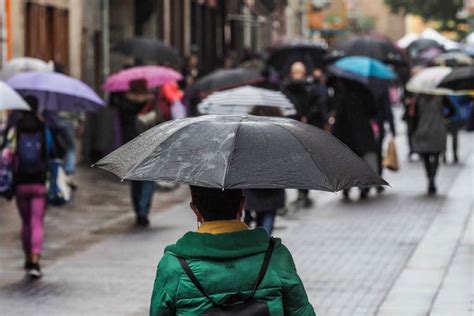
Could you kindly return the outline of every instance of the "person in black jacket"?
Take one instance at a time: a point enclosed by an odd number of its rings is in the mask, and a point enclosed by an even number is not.
[[[283,84],[282,91],[296,107],[297,114],[294,118],[298,120],[315,126],[320,128],[324,128],[326,124],[328,115],[326,107],[323,101],[325,99],[306,77],[306,66],[301,62],[296,62],[292,64],[289,77]],[[294,204],[298,207],[309,207],[312,205],[312,201],[309,197],[309,190],[299,190],[298,197]]]
[[[122,143],[124,144],[132,140],[140,134],[142,128],[146,128],[138,119],[139,114],[144,112],[149,113],[154,110],[152,105],[154,100],[153,95],[147,90],[147,84],[145,80],[137,80],[129,82],[130,90],[115,101],[115,105],[118,108],[122,135]],[[144,227],[150,226],[148,216],[151,206],[153,196],[155,189],[155,182],[151,181],[135,181],[131,180],[130,185],[132,202],[136,218],[136,225]],[[147,111],[147,106],[150,109]]]
[[[333,135],[344,143],[361,158],[363,158],[376,173],[378,169],[378,163],[377,154],[378,148],[374,131],[374,126],[377,125],[376,120],[378,112],[373,95],[366,87],[359,83],[354,81],[338,78],[333,81],[334,85],[334,101],[335,119]],[[360,198],[365,199],[368,195],[370,188],[360,188]],[[349,199],[349,190],[343,190],[344,199]]]

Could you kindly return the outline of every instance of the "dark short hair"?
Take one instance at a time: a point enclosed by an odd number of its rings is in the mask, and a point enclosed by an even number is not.
[[[35,114],[39,112],[38,98],[32,95],[28,95],[24,97],[24,99],[29,106],[31,110],[31,112],[35,113]]]
[[[197,186],[190,186],[193,204],[195,204],[199,212],[206,221],[227,220],[236,219],[243,197],[242,190],[238,189],[225,190],[201,187]]]

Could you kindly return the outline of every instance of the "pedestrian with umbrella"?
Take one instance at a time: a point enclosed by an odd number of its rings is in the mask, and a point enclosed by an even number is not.
[[[328,119],[328,113],[324,99],[307,79],[306,66],[301,62],[296,62],[292,64],[289,77],[283,82],[282,91],[295,106],[297,113],[294,118],[303,122],[316,126],[323,129]],[[308,208],[314,203],[309,196],[309,190],[304,189],[300,189],[296,200],[292,203],[296,209],[303,207]]]
[[[446,148],[447,128],[445,119],[453,116],[456,110],[447,97],[447,96],[455,92],[446,88],[438,88],[439,83],[452,71],[448,68],[440,67],[433,67],[425,70],[412,77],[407,84],[407,90],[417,94],[416,99],[416,103],[414,116],[416,124],[412,140],[413,150],[421,156],[424,164],[428,182],[428,188],[427,193],[434,196],[437,192],[435,180],[439,164],[439,155],[444,152]]]
[[[43,249],[44,219],[47,202],[47,188],[46,184],[50,161],[57,158],[62,159],[66,149],[57,134],[47,127],[44,120],[39,111],[39,102],[35,96],[29,95],[24,97],[31,111],[23,111],[15,123],[12,131],[5,135],[6,140],[3,144],[13,152],[13,170],[14,194],[22,222],[22,243],[25,256],[25,262],[24,266],[27,276],[32,279],[37,279],[42,277],[40,265],[40,260]]]
[[[171,121],[153,128],[99,161],[97,166],[110,171],[122,178],[138,180],[166,180],[190,185],[192,198],[190,206],[195,213],[199,229],[195,232],[188,232],[176,244],[167,247],[158,267],[150,310],[152,315],[198,314],[224,312],[242,315],[314,315],[314,309],[310,304],[290,254],[279,239],[272,238],[262,229],[249,230],[241,221],[244,202],[241,189],[263,189],[306,188],[333,192],[353,186],[386,184],[383,180],[343,144],[332,136],[317,128],[291,119],[248,116],[207,116]]]
[[[328,67],[329,73],[336,78],[335,93],[335,101],[334,109],[336,114],[335,118],[334,135],[339,138],[353,150],[367,161],[370,166],[374,167],[381,176],[383,169],[383,143],[385,135],[385,123],[388,123],[393,139],[396,135],[393,115],[388,95],[388,89],[391,81],[396,78],[395,73],[387,66],[374,58],[359,56],[352,56],[340,59]],[[369,188],[361,188],[361,198],[366,198],[369,192]],[[383,192],[383,187],[376,188],[379,193]],[[377,155],[374,163],[373,153]],[[344,196],[349,197],[348,190]]]
[[[155,88],[159,88],[166,84],[170,84],[182,79],[182,76],[177,72],[169,68],[160,66],[141,66],[125,69],[110,76],[103,85],[103,89],[110,92],[122,93],[114,98],[114,106],[118,109],[122,141],[122,144],[129,142],[141,133],[163,121],[164,115],[171,116],[171,112],[169,108],[165,109],[161,109],[158,104],[157,99],[163,96],[153,94],[151,89]],[[150,223],[148,217],[150,210],[155,189],[155,181],[130,181],[131,198],[136,219],[136,225],[142,227],[148,227]]]

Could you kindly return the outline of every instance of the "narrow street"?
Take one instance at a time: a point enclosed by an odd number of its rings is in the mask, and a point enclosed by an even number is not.
[[[357,201],[358,193],[354,189],[352,202],[343,203],[340,194],[312,192],[316,202],[313,208],[279,219],[274,235],[280,237],[291,250],[311,301],[320,315],[472,315],[473,309],[473,232],[472,222],[474,154],[472,146],[474,139],[472,134],[462,133],[461,138],[461,163],[457,165],[442,165],[438,179],[440,194],[433,199],[425,195],[426,186],[421,162],[408,163],[405,159],[404,139],[398,138],[402,168],[398,173],[386,172],[385,177],[391,185],[382,196],[372,195],[368,201]],[[156,265],[166,245],[172,243],[186,231],[195,229],[195,222],[188,208],[187,188],[183,187],[171,193],[156,192],[151,228],[142,230],[134,227],[127,185],[100,171],[83,167],[78,176],[79,188],[74,202],[62,208],[49,208],[46,220],[46,238],[44,256],[44,278],[36,283],[24,280],[22,266],[23,260],[19,236],[20,221],[13,203],[0,202],[0,304],[3,315],[147,315]],[[289,200],[295,194],[290,190],[288,194]]]

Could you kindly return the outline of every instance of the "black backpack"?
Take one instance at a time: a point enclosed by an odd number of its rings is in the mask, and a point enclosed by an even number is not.
[[[272,254],[275,242],[273,238],[270,238],[269,244],[257,279],[254,285],[253,290],[251,295],[246,295],[242,293],[238,293],[227,296],[218,302],[215,301],[207,294],[202,286],[197,279],[184,258],[178,258],[179,261],[183,269],[192,282],[201,293],[214,305],[202,315],[207,316],[228,316],[235,315],[258,316],[270,316],[270,312],[267,303],[254,298],[256,292],[266,273]]]

